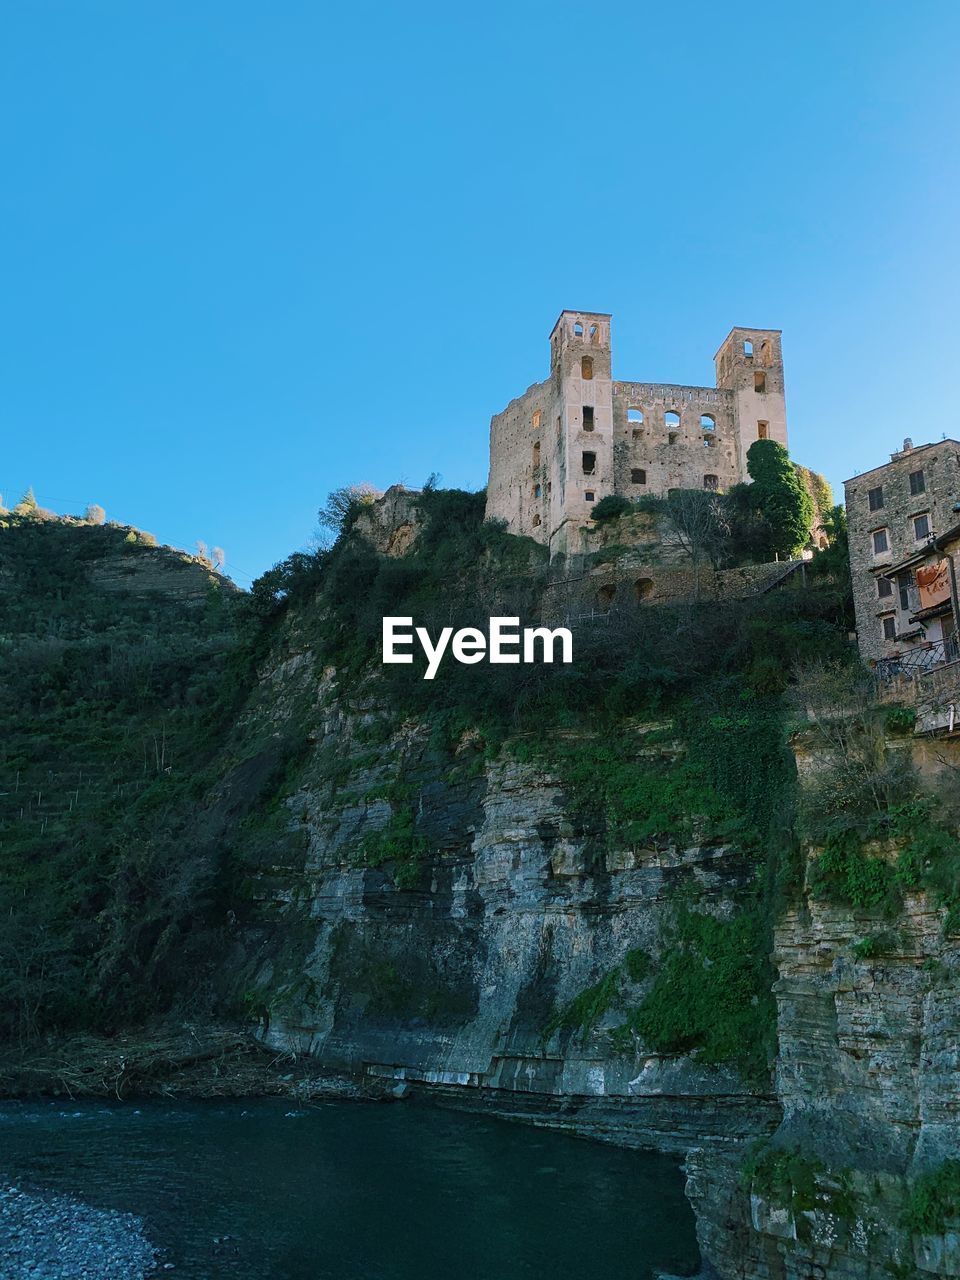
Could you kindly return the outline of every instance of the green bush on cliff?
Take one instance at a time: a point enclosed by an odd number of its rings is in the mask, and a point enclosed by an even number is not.
[[[903,1218],[903,1224],[911,1233],[928,1235],[942,1233],[947,1226],[960,1219],[960,1159],[947,1159],[936,1168],[920,1175],[913,1184]]]
[[[704,1063],[735,1062],[748,1078],[759,1081],[767,1077],[775,1043],[775,1002],[770,991],[773,975],[767,954],[769,946],[766,924],[759,909],[746,909],[726,920],[679,907],[672,935],[666,938],[654,986],[642,1003],[631,1011],[615,1035],[615,1044],[624,1049],[635,1035],[646,1046],[663,1053],[694,1053]]]

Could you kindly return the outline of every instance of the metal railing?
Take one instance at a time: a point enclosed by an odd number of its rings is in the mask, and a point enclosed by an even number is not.
[[[875,672],[876,678],[884,682],[893,681],[905,677],[919,677],[935,669],[960,660],[960,641],[956,634],[944,640],[940,640],[916,647],[903,654],[879,660],[876,665]]]

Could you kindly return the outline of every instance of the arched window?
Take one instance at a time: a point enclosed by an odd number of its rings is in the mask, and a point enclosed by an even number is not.
[[[601,606],[609,607],[613,602],[617,592],[616,584],[612,583],[605,583],[598,589],[597,596],[598,601]]]
[[[541,458],[541,446],[539,441],[536,441],[533,446],[532,457],[533,455],[533,464],[534,468],[538,468],[540,466]]]
[[[533,412],[532,419],[532,426],[534,430],[539,430],[541,425],[541,409],[537,409]]]
[[[540,526],[541,522],[541,518],[539,514],[534,514],[532,521],[532,525],[535,527]]]
[[[627,423],[633,426],[639,426],[643,424],[644,418],[643,412],[640,408],[632,407],[627,409]]]
[[[650,597],[653,593],[654,587],[654,583],[652,579],[643,577],[636,580],[634,587],[635,596],[638,601],[642,601]]]
[[[765,365],[769,364],[770,352],[770,345],[768,341],[764,340],[760,345],[759,350],[759,358],[761,363]]]
[[[702,414],[700,418],[700,427],[704,432],[716,430],[716,422],[714,416],[710,414]]]
[[[744,340],[743,345],[743,353],[745,357],[752,358],[753,354],[753,344],[751,340]]]
[[[583,357],[581,360],[581,377],[585,380],[592,380],[593,376],[593,360],[589,357]]]
[[[584,332],[582,323],[578,322],[574,322],[573,331],[574,336],[582,337]]]
[[[599,327],[595,324],[590,326],[589,335],[592,343],[597,344],[600,342]]]
[[[674,431],[679,429],[680,423],[680,415],[675,411],[667,411],[664,416],[668,430]]]

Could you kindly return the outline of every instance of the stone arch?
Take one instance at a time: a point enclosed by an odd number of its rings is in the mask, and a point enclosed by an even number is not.
[[[634,591],[637,602],[641,602],[649,598],[653,595],[654,587],[653,579],[646,577],[639,577],[634,584]]]

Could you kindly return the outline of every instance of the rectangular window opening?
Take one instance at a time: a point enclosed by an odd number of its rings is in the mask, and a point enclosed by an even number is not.
[[[872,535],[873,545],[873,550],[875,555],[883,554],[888,551],[888,537],[886,528],[874,531]]]
[[[911,496],[916,496],[925,492],[925,478],[923,470],[919,470],[909,474],[909,483]]]
[[[593,406],[584,405],[582,408],[582,423],[584,431],[594,431],[594,410]]]
[[[868,502],[870,511],[875,511],[884,508],[884,494],[882,485],[868,490]]]
[[[761,440],[766,440],[768,437],[769,423],[765,421],[758,421],[757,426],[757,438]]]
[[[927,539],[930,535],[930,523],[928,514],[923,514],[914,518],[914,533],[916,541],[921,541]]]
[[[595,473],[596,469],[596,452],[584,451],[582,454],[582,461],[583,473],[586,475],[591,475]]]
[[[631,483],[639,485],[643,485],[647,483],[646,470],[635,468],[631,470]]]
[[[766,393],[766,374],[762,372],[755,372],[754,377],[754,388],[755,392],[762,393]]]
[[[892,615],[886,615],[881,620],[882,633],[884,640],[891,641],[896,640],[896,618]]]

